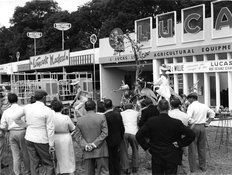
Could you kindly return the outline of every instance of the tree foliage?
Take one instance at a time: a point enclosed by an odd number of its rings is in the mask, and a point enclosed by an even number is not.
[[[27,3],[24,7],[16,7],[14,14],[10,21],[12,26],[8,28],[4,27],[0,28],[0,63],[4,63],[12,61],[16,61],[15,54],[18,50],[21,56],[19,60],[29,59],[30,56],[34,55],[34,40],[27,37],[26,33],[33,31],[42,32],[43,34],[42,38],[36,40],[37,42],[37,54],[47,53],[61,50],[61,32],[53,27],[54,23],[61,22],[67,22],[72,24],[72,28],[65,32],[65,49],[70,49],[70,51],[75,51],[92,48],[92,45],[89,40],[90,36],[94,33],[100,38],[108,37],[112,29],[119,27],[125,32],[128,30],[134,32],[134,22],[135,20],[151,16],[155,17],[158,14],[175,10],[177,13],[178,20],[180,20],[181,9],[191,6],[206,3],[206,17],[208,17],[210,13],[210,1],[175,0],[170,1],[166,0],[93,0],[80,7],[79,6],[75,12],[70,13],[67,11],[62,11],[61,9],[55,1],[47,1],[35,0]],[[153,27],[155,27],[155,20],[153,20]],[[95,46],[98,47],[98,41]]]

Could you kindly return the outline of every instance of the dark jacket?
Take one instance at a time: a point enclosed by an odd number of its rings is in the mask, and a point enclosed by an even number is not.
[[[158,116],[159,114],[159,110],[158,112],[157,106],[153,105],[149,105],[149,106],[141,111],[141,117],[138,123],[138,126],[139,128],[143,126],[150,117]]]
[[[148,150],[157,161],[163,160],[174,164],[181,164],[182,156],[182,151],[181,147],[184,147],[188,145],[194,140],[195,136],[194,132],[190,129],[183,125],[183,123],[179,120],[171,118],[168,114],[161,113],[158,117],[153,117],[148,120],[139,130],[136,135],[136,138],[138,142],[144,150],[150,149]],[[173,142],[177,142],[180,148],[176,148],[173,144]],[[149,144],[147,140],[151,140],[149,142]],[[185,137],[181,136],[185,135]]]
[[[106,112],[105,115],[108,127],[108,135],[106,139],[108,146],[115,146],[121,143],[122,140],[124,136],[125,129],[123,124],[122,117],[119,111],[117,110],[111,110],[113,111]]]

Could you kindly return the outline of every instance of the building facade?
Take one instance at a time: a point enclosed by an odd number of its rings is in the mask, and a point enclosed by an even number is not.
[[[143,52],[149,51],[149,55],[145,58],[144,67],[144,76],[147,81],[154,81],[158,79],[160,75],[160,67],[163,63],[170,67],[171,71],[169,74],[171,85],[177,93],[187,95],[192,91],[196,91],[199,95],[199,101],[204,103],[217,109],[222,105],[232,110],[232,8],[232,4],[230,0],[224,6],[220,6],[220,8],[216,8],[220,2],[213,2],[211,5],[211,18],[205,18],[203,5],[187,8],[182,10],[182,23],[177,23],[175,19],[176,13],[172,12],[156,16],[156,24],[157,28],[152,28],[150,34],[151,38],[146,41],[150,42],[147,47],[142,48]],[[125,51],[118,55],[114,55],[114,49],[110,47],[109,38],[100,39],[100,67],[101,93],[102,97],[112,98],[116,105],[120,103],[121,94],[112,92],[112,89],[118,88],[123,80],[133,86],[127,78],[134,80],[135,70],[134,59],[131,47],[125,41]],[[132,33],[130,38],[138,39],[138,33]]]

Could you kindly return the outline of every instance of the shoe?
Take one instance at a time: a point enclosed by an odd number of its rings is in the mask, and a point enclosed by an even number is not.
[[[138,169],[137,167],[132,167],[132,173],[137,173]]]
[[[123,169],[123,174],[131,174],[130,169],[125,169],[124,171]]]
[[[2,162],[1,166],[1,170],[2,169],[9,167],[8,163],[7,165],[4,165]]]

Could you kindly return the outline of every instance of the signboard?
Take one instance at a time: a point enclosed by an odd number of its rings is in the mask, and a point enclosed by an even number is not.
[[[26,71],[30,70],[30,64],[28,63],[24,64],[22,64],[18,65],[18,72]]]
[[[179,49],[165,50],[153,52],[150,52],[148,56],[145,58],[146,60],[151,59],[163,58],[176,57],[180,57],[197,55],[210,54],[220,53],[227,52],[232,52],[232,43],[226,43],[222,44],[208,45],[196,47],[183,48]],[[100,63],[113,63],[134,61],[134,57],[132,54],[130,55],[113,56],[109,57],[101,57],[99,60]]]
[[[204,28],[205,18],[205,5],[203,4],[201,5],[199,5],[187,8],[181,10],[182,20],[182,42],[191,42],[195,41],[204,40],[205,36],[204,34],[205,26]]]
[[[136,41],[141,44],[143,48],[152,47],[152,17],[149,17],[141,19],[135,21],[135,33],[136,33],[135,37],[135,41]]]
[[[94,34],[93,33],[90,37],[90,42],[94,45],[95,44],[97,40],[97,36]]]
[[[0,74],[6,74],[7,72],[7,67],[5,63],[4,65],[0,65]]]
[[[172,12],[170,12],[162,14],[156,16],[156,27],[157,25],[156,40],[157,46],[161,46],[175,44],[176,42],[176,12],[174,11]]]
[[[40,32],[27,32],[27,36],[30,38],[35,39],[42,37],[42,33]]]
[[[196,47],[191,47],[187,48],[177,49],[161,51],[153,52],[154,54],[154,58],[162,58],[167,57],[165,58],[172,57],[180,57],[196,55],[211,54],[226,52],[231,52],[232,50],[232,43],[223,43],[225,44],[208,45]]]
[[[212,36],[213,40],[215,38],[229,37],[232,36],[232,1],[230,0],[228,1],[215,1],[211,2],[211,20]]]
[[[110,45],[115,51],[116,52],[123,52],[125,51],[124,40],[124,36],[123,32],[120,28],[116,28],[112,30],[109,36],[109,41]]]
[[[217,60],[213,61],[190,63],[180,63],[167,65],[170,69],[171,72],[166,72],[170,74],[177,73],[195,73],[212,72],[225,72],[232,71],[232,60]]]
[[[65,31],[70,29],[71,27],[71,23],[66,23],[62,22],[60,23],[56,23],[54,24],[54,28],[59,29],[57,30]]]
[[[63,51],[62,51],[46,54],[34,56],[30,57],[30,69],[41,69],[55,67],[60,67],[69,65],[69,50],[65,50]]]

